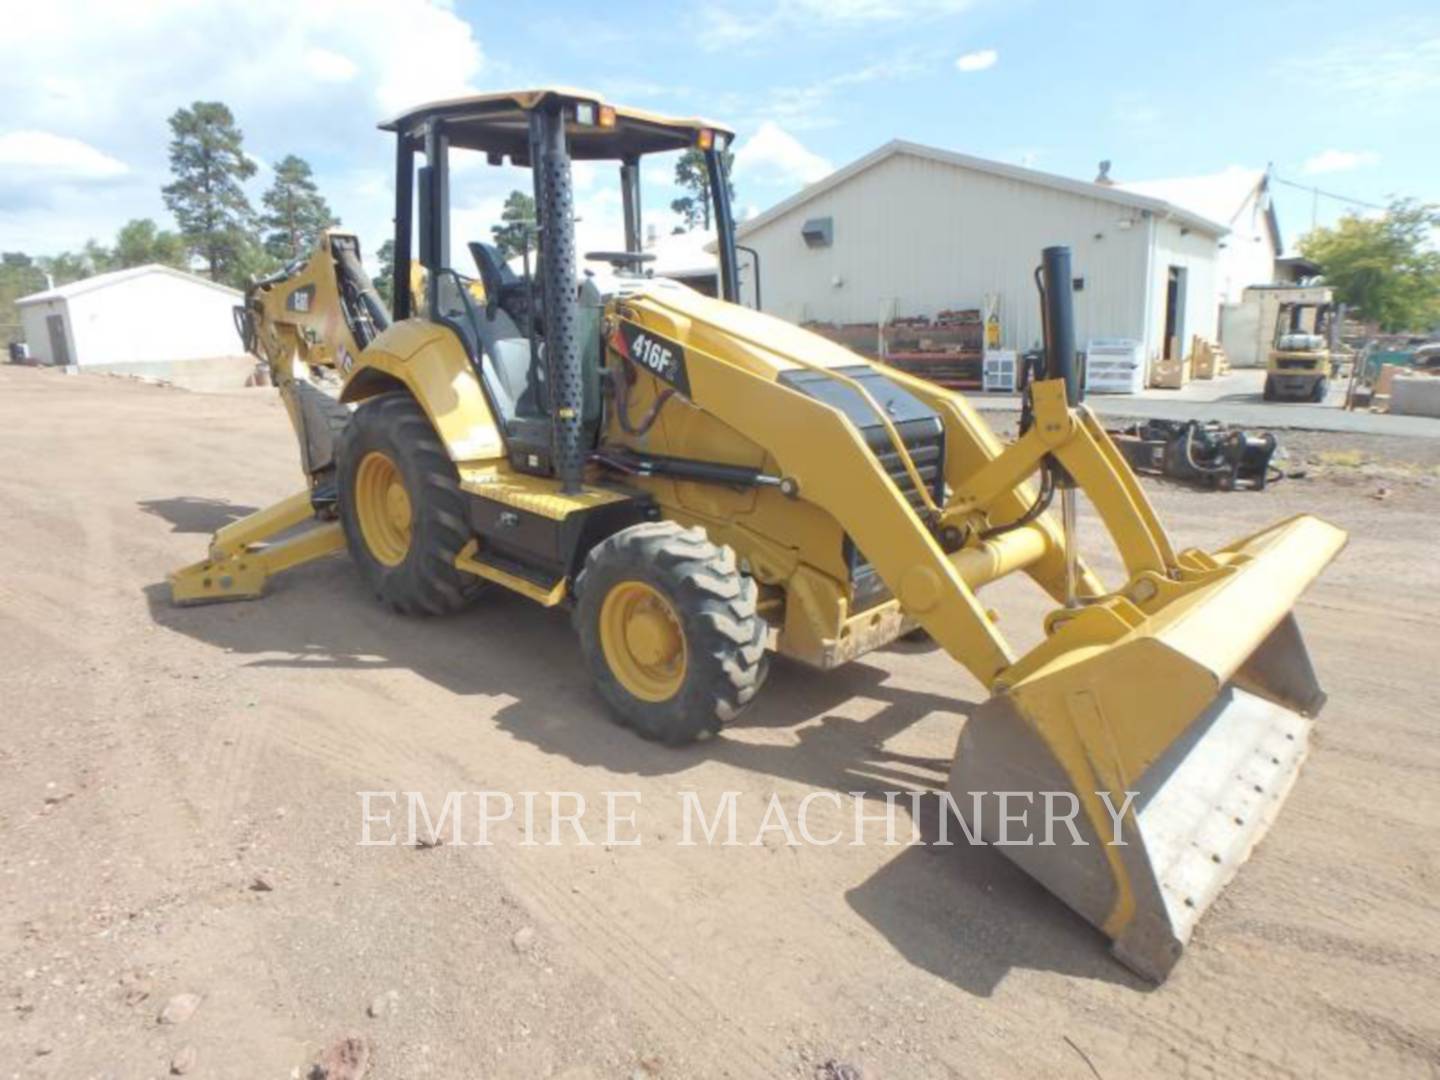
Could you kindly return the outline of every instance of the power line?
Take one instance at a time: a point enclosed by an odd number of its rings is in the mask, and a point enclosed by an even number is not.
[[[1377,210],[1385,210],[1389,208],[1347,196],[1323,190],[1313,185],[1299,183],[1276,176],[1272,174],[1271,179],[1278,183],[1350,204]]]
[[[1312,229],[1318,224],[1318,199],[1323,196],[1350,205],[1385,212],[1387,207],[1321,189],[1313,185],[1305,184],[1285,179],[1270,173],[1270,179],[1277,183],[1310,193],[1312,197]]]

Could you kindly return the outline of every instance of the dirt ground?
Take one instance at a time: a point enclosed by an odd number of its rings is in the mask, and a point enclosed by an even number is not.
[[[291,572],[259,603],[176,609],[167,604],[165,571],[201,556],[211,530],[300,486],[291,434],[279,402],[267,391],[205,395],[104,378],[0,368],[0,703],[0,1076],[165,1076],[173,1063],[197,1076],[300,1077],[324,1048],[350,1032],[368,1041],[371,1077],[843,1077],[1422,1076],[1440,1073],[1440,745],[1435,718],[1436,496],[1433,454],[1396,475],[1366,472],[1399,456],[1324,467],[1260,493],[1206,494],[1146,481],[1176,539],[1211,546],[1305,509],[1350,529],[1351,545],[1298,608],[1329,701],[1308,763],[1274,829],[1205,919],[1169,982],[1152,989],[1112,961],[1102,938],[993,850],[913,847],[749,845],[771,793],[793,810],[806,794],[939,786],[965,715],[984,695],[944,654],[911,645],[874,654],[826,677],[778,662],[757,706],[716,742],[677,752],[646,744],[609,722],[587,682],[566,617],[499,594],[460,618],[411,621],[378,609],[341,556]],[[639,792],[635,846],[603,843],[524,846],[514,820],[495,829],[493,846],[361,846],[361,791],[412,791],[522,791]],[[713,806],[724,791],[741,791],[741,846],[679,846],[683,791]],[[1044,607],[1032,589],[1010,581],[986,593],[1019,643]],[[188,1020],[160,1022],[166,1004],[187,993],[200,1001]],[[1303,448],[1354,459],[1345,441]]]

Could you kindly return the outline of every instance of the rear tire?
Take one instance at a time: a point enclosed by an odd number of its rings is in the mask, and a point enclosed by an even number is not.
[[[402,614],[441,615],[469,607],[480,591],[480,580],[455,568],[455,559],[470,535],[464,498],[455,468],[418,403],[406,392],[392,392],[368,400],[357,409],[343,430],[337,451],[337,479],[340,516],[351,556],[380,601]]]
[[[1267,376],[1264,383],[1263,395],[1263,399],[1267,401],[1272,401],[1276,399],[1276,391],[1273,377]]]
[[[741,712],[755,696],[767,673],[766,622],[757,612],[758,588],[753,578],[739,569],[732,548],[712,544],[703,530],[665,521],[641,523],[616,533],[592,549],[576,585],[578,600],[573,620],[599,693],[619,720],[644,737],[677,747],[712,735]]]

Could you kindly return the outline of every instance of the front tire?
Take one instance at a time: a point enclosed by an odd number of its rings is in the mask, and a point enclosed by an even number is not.
[[[457,472],[421,407],[407,392],[392,392],[367,400],[357,409],[343,431],[337,453],[337,476],[340,516],[351,556],[369,586],[383,603],[400,613],[438,615],[462,610],[471,604],[480,590],[480,580],[455,568],[456,557],[469,536],[465,503]]]
[[[643,736],[675,747],[711,736],[749,705],[767,674],[766,623],[757,610],[758,588],[753,578],[738,568],[733,550],[710,542],[703,530],[665,521],[641,523],[616,533],[592,549],[575,587],[579,597],[574,616],[583,652],[599,692],[619,720]]]
[[[1329,386],[1328,380],[1323,377],[1317,380],[1311,394],[1311,399],[1312,403],[1323,404],[1327,398]]]

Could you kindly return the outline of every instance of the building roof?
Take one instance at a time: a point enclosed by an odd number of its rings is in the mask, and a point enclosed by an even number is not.
[[[1318,277],[1322,275],[1322,268],[1319,263],[1300,255],[1293,255],[1276,258],[1276,270],[1289,270],[1299,279]]]
[[[79,295],[153,273],[161,273],[220,291],[238,300],[243,297],[240,291],[202,277],[164,265],[154,263],[95,275],[67,284],[18,298],[15,302],[17,306],[57,300],[67,300]]]
[[[656,260],[645,265],[646,271],[660,277],[669,276],[689,277],[707,274],[719,275],[714,231],[693,230],[660,236],[645,247],[645,251],[654,255]]]
[[[1229,231],[1228,225],[1164,200],[1114,186],[1096,184],[897,139],[887,143],[861,158],[841,168],[737,227],[737,236],[746,236],[775,219],[827,192],[865,171],[895,156],[903,154],[1144,211],[1175,220],[1217,237]]]
[[[1121,183],[1116,185],[1123,190],[1163,200],[1233,229],[1245,205],[1254,197],[1258,197],[1267,215],[1276,255],[1282,251],[1278,222],[1269,192],[1267,171],[1232,166],[1220,172],[1196,176]]]

